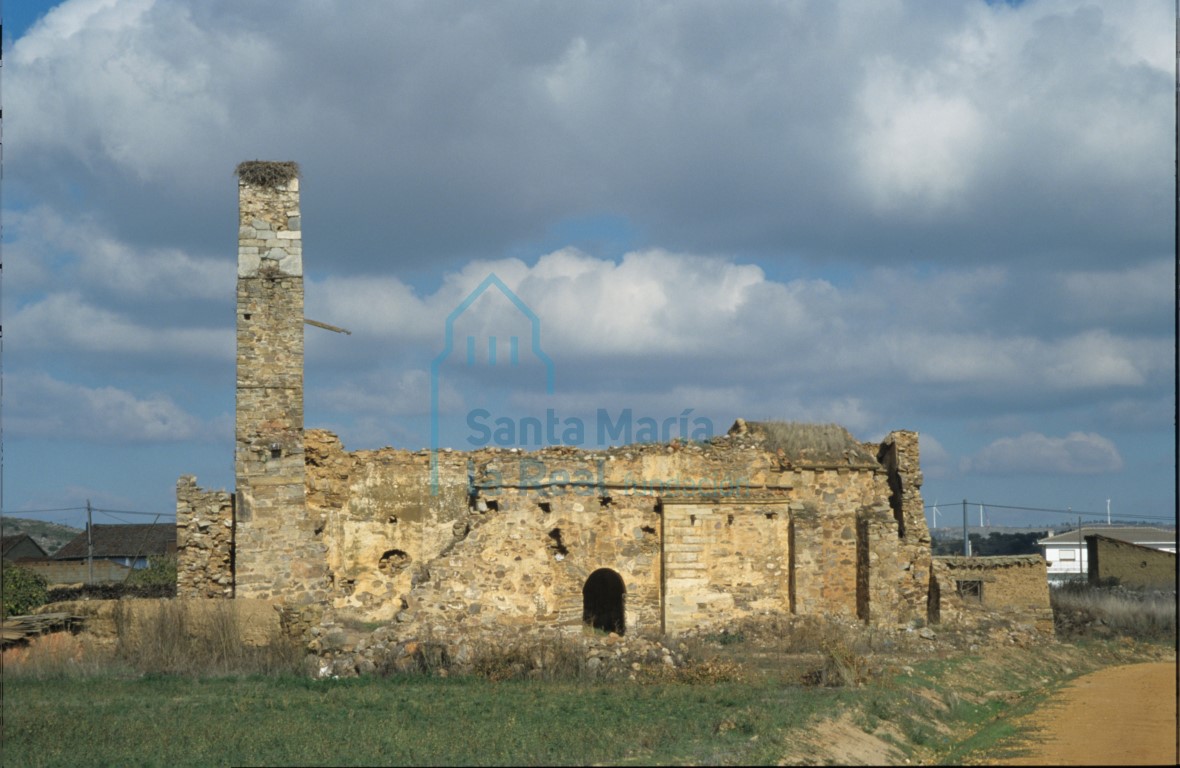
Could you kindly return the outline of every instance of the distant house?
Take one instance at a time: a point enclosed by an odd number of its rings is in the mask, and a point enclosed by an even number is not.
[[[41,546],[27,534],[21,533],[0,538],[0,559],[6,562],[28,559],[45,559],[48,555]]]
[[[1089,559],[1085,540],[1087,536],[1099,536],[1140,546],[1173,553],[1177,551],[1177,531],[1143,526],[1086,526],[1081,528],[1046,537],[1036,542],[1044,549],[1049,585],[1058,585],[1067,581],[1088,578]]]
[[[89,546],[93,543],[93,557],[95,561],[105,561],[135,569],[147,567],[149,560],[176,553],[176,527],[172,523],[154,524],[92,525],[89,535],[85,530],[60,549],[52,558],[56,561],[86,561],[89,555]]]

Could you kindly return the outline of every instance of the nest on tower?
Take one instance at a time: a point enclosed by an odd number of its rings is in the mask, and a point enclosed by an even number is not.
[[[271,187],[279,186],[299,177],[300,171],[298,163],[291,161],[267,161],[253,160],[239,163],[234,170],[241,181],[254,186]]]

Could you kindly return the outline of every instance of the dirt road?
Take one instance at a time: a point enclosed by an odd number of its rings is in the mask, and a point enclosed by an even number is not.
[[[1013,765],[1171,765],[1180,761],[1177,738],[1177,666],[1172,662],[1111,667],[1080,678],[1054,696],[1042,707],[1019,722],[1021,726],[1034,728],[1037,734],[1019,746],[1027,755],[1002,762]]]

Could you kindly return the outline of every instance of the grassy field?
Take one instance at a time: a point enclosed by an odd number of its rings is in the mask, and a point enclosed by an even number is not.
[[[782,749],[774,737],[803,725],[813,715],[840,706],[850,693],[834,689],[790,690],[736,683],[702,686],[512,682],[492,683],[477,678],[447,679],[421,677],[324,681],[267,678],[198,680],[177,678],[54,680],[5,683],[5,765],[47,765],[402,764],[774,763]]]
[[[152,660],[140,650],[134,661],[96,663],[80,654],[79,639],[55,634],[6,655],[3,695],[3,763],[7,766],[75,765],[536,764],[772,764],[776,763],[957,764],[995,761],[1010,755],[1018,734],[1012,723],[1073,678],[1109,665],[1175,658],[1174,607],[1171,620],[1133,621],[1129,626],[1153,631],[1147,639],[1122,634],[1091,639],[1074,632],[1067,643],[1040,642],[1025,647],[1007,642],[964,648],[918,640],[904,648],[847,644],[825,686],[816,675],[799,673],[833,661],[736,634],[694,650],[695,666],[614,682],[584,678],[529,680],[427,674],[320,681],[293,674],[210,676],[188,668],[184,674],[151,672],[176,667],[171,656]],[[1086,611],[1100,612],[1115,621],[1105,604],[1093,601]],[[831,651],[831,634],[816,639]],[[258,660],[243,656],[233,664],[255,664]]]
[[[315,681],[298,677],[197,678],[176,676],[8,678],[4,685],[4,765],[13,765],[444,764],[772,764],[785,758],[799,762],[824,762],[826,746],[807,734],[817,724],[843,717],[893,757],[890,761],[961,763],[973,756],[994,754],[1013,733],[1009,719],[1028,710],[1069,679],[1102,666],[1156,657],[1167,649],[1106,641],[1081,647],[1069,645],[952,656],[903,665],[862,686],[834,688],[786,684],[769,677],[722,683],[619,683],[511,681],[420,676]]]

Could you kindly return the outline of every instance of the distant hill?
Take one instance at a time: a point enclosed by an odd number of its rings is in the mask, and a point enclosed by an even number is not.
[[[76,537],[83,529],[52,523],[21,518],[5,517],[3,521],[2,535],[6,537],[23,533],[28,535],[42,547],[48,555],[52,555],[68,542]]]

